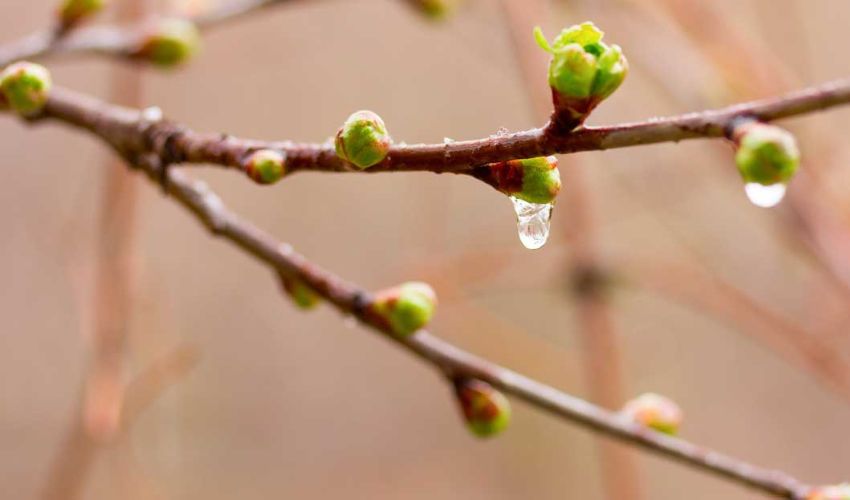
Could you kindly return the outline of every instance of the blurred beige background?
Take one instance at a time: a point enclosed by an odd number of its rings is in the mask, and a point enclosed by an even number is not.
[[[282,298],[272,274],[224,242],[216,241],[142,178],[136,296],[128,353],[132,372],[186,343],[199,352],[199,364],[139,417],[127,438],[99,450],[93,471],[85,480],[85,498],[245,499],[294,498],[515,499],[603,499],[605,475],[597,459],[599,437],[517,402],[512,427],[500,438],[481,443],[465,431],[447,386],[433,371],[365,329],[349,326],[328,306],[304,315]],[[500,1],[470,0],[448,24],[428,23],[396,0],[322,0],[279,7],[208,33],[203,54],[185,70],[164,74],[145,69],[145,103],[162,106],[168,116],[199,129],[259,138],[322,141],[355,109],[372,108],[385,119],[396,141],[429,142],[485,136],[500,128],[519,129],[538,125]],[[231,207],[330,269],[373,290],[409,279],[430,279],[442,297],[434,331],[459,345],[580,396],[589,397],[582,363],[586,360],[567,287],[569,212],[556,207],[551,241],[542,251],[527,251],[518,243],[509,200],[473,180],[457,176],[300,174],[263,190],[231,172],[195,167],[191,173],[208,180]],[[100,188],[110,154],[93,138],[54,124],[30,128],[6,117],[0,120],[0,318],[0,498],[38,498],[78,409],[92,321],[90,305]],[[850,479],[850,401],[740,325],[668,299],[629,281],[613,295],[627,394],[657,391],[675,399],[687,413],[683,437],[817,483]],[[598,223],[598,249],[607,262],[639,255],[664,270],[667,263],[691,259],[695,247],[711,273],[730,281],[805,328],[847,307],[818,282],[817,268],[779,228],[775,212],[750,206],[743,194],[728,147],[716,141],[581,154],[579,167],[564,158],[561,177],[569,185],[573,168],[584,169]],[[540,23],[549,35],[571,23],[593,18],[632,59],[632,73],[623,88],[590,119],[595,125],[695,110],[702,106],[688,96],[705,92],[717,105],[736,99],[668,42],[684,30],[668,19],[668,31],[651,28],[630,12],[645,2],[552,1]],[[843,0],[718,0],[742,29],[771,50],[806,84],[849,75],[850,3]],[[659,458],[635,453],[646,499],[761,499],[762,496]],[[6,0],[0,7],[1,39],[12,40],[44,25],[53,9],[52,0]],[[113,61],[51,61],[57,83],[105,97]],[[836,127],[844,143],[800,144],[806,156],[842,158],[850,109],[789,121],[789,126]],[[848,348],[846,323],[836,322],[826,333],[841,356]],[[838,197],[847,163],[830,174]],[[658,83],[668,77],[679,94]]]

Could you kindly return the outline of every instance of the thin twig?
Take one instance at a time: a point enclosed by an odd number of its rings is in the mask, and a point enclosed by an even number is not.
[[[102,55],[126,59],[138,46],[145,34],[149,21],[140,21],[127,25],[112,25],[92,26],[76,29],[57,37],[55,29],[39,31],[19,40],[0,45],[0,68],[19,60],[43,60],[58,56]],[[226,3],[219,7],[188,16],[200,29],[206,30],[255,12],[260,9],[294,1],[292,0],[237,0]]]
[[[364,172],[423,171],[461,173],[473,175],[483,165],[515,159],[596,150],[602,150],[702,138],[719,138],[727,136],[731,127],[740,119],[749,118],[769,122],[850,103],[850,78],[804,89],[775,98],[740,104],[724,108],[618,125],[580,128],[568,133],[560,133],[550,127],[497,135],[482,139],[435,144],[393,145],[387,158]],[[243,160],[249,152],[263,148],[280,150],[286,154],[288,171],[308,170],[338,172],[361,172],[337,156],[331,144],[300,144],[287,141],[269,142],[237,138],[222,134],[198,133],[185,126],[166,121],[148,122],[139,111],[108,104],[61,88],[52,90],[48,107],[50,116],[90,131],[120,150],[137,155],[151,152],[170,163],[202,163],[242,169]]]

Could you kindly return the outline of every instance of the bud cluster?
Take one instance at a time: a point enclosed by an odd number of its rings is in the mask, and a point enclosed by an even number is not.
[[[581,124],[597,105],[609,96],[621,85],[628,73],[629,65],[619,46],[605,44],[602,40],[604,33],[591,22],[586,22],[563,30],[550,44],[546,39],[539,27],[535,29],[534,35],[539,46],[552,55],[549,67],[548,78],[552,92],[556,119],[562,128],[571,129]]]

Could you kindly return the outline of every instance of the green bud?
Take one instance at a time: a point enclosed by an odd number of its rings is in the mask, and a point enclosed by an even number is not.
[[[797,171],[800,161],[800,153],[794,137],[790,132],[778,127],[756,122],[749,122],[737,127],[733,133],[733,137],[738,146],[735,160],[739,171],[745,182],[769,185],[788,182]]]
[[[420,282],[409,282],[396,287],[379,292],[371,306],[371,311],[388,324],[392,331],[400,337],[407,337],[427,325],[433,316],[436,308],[437,300],[435,292],[428,284]]]
[[[806,498],[809,500],[850,500],[850,484],[841,484],[839,485],[827,486],[815,488]]]
[[[382,161],[388,154],[392,141],[387,132],[385,124],[379,116],[371,111],[364,110],[352,113],[336,134],[335,147],[337,155],[344,160],[348,161],[361,169],[366,169]]]
[[[534,36],[541,48],[553,55],[549,67],[549,83],[553,93],[553,101],[557,112],[565,113],[564,118],[570,127],[578,126],[601,101],[608,97],[621,85],[628,73],[628,63],[620,48],[616,45],[609,46],[602,41],[604,34],[591,21],[562,30],[550,45],[539,27],[535,28]]]
[[[61,5],[58,13],[60,22],[63,27],[70,27],[75,25],[87,18],[92,16],[102,10],[107,3],[107,0],[65,0]]]
[[[498,434],[508,426],[511,416],[511,408],[508,399],[500,392],[487,383],[479,380],[462,378],[454,380],[454,389],[463,415],[469,428],[478,437],[489,437]]]
[[[311,288],[300,280],[280,274],[281,284],[285,293],[289,296],[298,307],[305,310],[309,310],[315,308],[321,301],[321,297]]]
[[[262,149],[253,152],[247,157],[243,163],[243,167],[248,176],[256,182],[260,184],[271,184],[276,182],[282,178],[285,173],[285,159],[283,154],[278,151],[267,149]]]
[[[428,17],[435,20],[441,20],[450,16],[457,7],[458,0],[411,0],[414,5],[423,13]]]
[[[561,183],[557,157],[552,156],[508,161],[490,164],[473,169],[472,175],[481,180],[491,185],[504,194],[518,198],[530,203],[543,204],[552,203],[560,191]]]
[[[621,413],[637,423],[663,433],[675,435],[678,431],[683,419],[682,411],[676,403],[666,397],[652,393],[646,393],[628,402],[624,407]]]
[[[0,89],[4,97],[5,104],[19,114],[23,116],[31,116],[40,112],[47,102],[52,84],[50,74],[46,68],[37,64],[26,62],[18,62],[7,67],[0,75]]]
[[[177,18],[159,20],[150,30],[140,46],[134,54],[137,57],[143,58],[158,66],[165,67],[171,67],[179,65],[187,61],[198,52],[201,44],[201,35],[195,24],[188,20]]]

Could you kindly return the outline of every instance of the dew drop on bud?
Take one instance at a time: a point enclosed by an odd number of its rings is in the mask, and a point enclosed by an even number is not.
[[[787,187],[785,183],[780,183],[769,185],[764,185],[756,183],[747,183],[745,186],[745,192],[749,200],[755,205],[759,207],[768,208],[775,206],[782,201],[786,193]]]
[[[529,249],[538,249],[542,247],[548,239],[550,231],[550,224],[553,208],[553,204],[542,204],[530,203],[515,197],[511,197],[517,220],[517,226],[519,238],[522,244]]]

